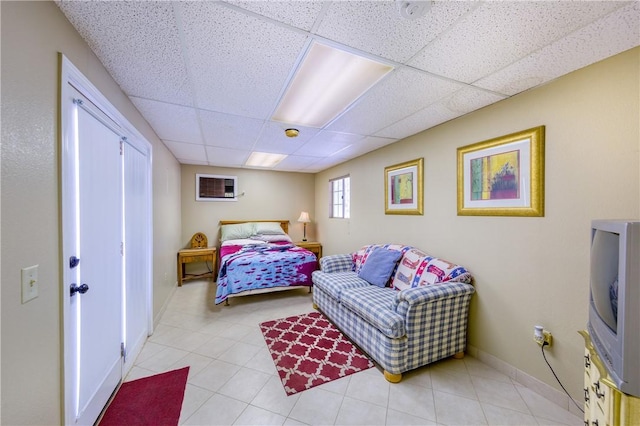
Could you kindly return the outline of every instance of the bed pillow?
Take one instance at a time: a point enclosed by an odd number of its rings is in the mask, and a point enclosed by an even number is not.
[[[255,223],[241,223],[237,224],[221,225],[221,241],[224,241],[234,239],[246,239],[255,234]]]
[[[254,234],[261,235],[281,235],[285,234],[284,230],[281,227],[279,222],[256,222],[255,225],[255,229]]]
[[[221,246],[228,246],[237,245],[241,246],[248,245],[259,245],[268,244],[264,241],[257,240],[251,239],[231,239],[225,241],[221,243]]]
[[[381,287],[385,287],[391,276],[403,252],[392,250],[377,247],[368,256],[367,260],[357,275],[371,284]]]
[[[286,234],[279,235],[263,234],[257,234],[259,235],[255,235],[251,236],[251,239],[259,241],[268,242],[292,242],[292,239]]]

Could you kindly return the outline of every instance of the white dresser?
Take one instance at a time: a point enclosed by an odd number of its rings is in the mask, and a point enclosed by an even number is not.
[[[640,425],[640,398],[635,397],[622,393],[610,379],[606,370],[592,344],[591,339],[587,331],[579,331],[585,341],[584,372],[584,406],[585,412],[584,417],[586,426],[629,426]]]

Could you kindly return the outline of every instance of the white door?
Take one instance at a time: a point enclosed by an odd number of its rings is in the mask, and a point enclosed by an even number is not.
[[[131,144],[126,140],[123,145],[124,153],[124,216],[125,230],[124,234],[125,272],[125,299],[124,303],[125,313],[124,341],[125,345],[125,371],[129,370],[140,351],[148,335],[148,317],[142,313],[147,311],[149,284],[151,280],[150,256],[148,252],[151,230],[151,224],[149,219],[150,211],[149,180],[148,155]]]
[[[61,66],[61,101],[60,105],[62,237],[63,284],[64,424],[94,424],[118,384],[131,366],[152,326],[151,317],[152,282],[151,251],[152,244],[151,199],[151,145],[64,56],[60,54]]]
[[[122,377],[121,353],[122,333],[123,262],[122,249],[123,236],[122,223],[122,159],[119,135],[83,107],[78,107],[78,164],[77,201],[78,211],[76,239],[78,243],[76,257],[80,260],[77,266],[77,286],[86,285],[86,293],[77,292],[69,294],[77,335],[77,355],[78,405],[77,424],[93,424]]]

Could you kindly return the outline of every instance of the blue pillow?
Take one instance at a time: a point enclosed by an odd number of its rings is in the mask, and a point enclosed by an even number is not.
[[[364,265],[357,275],[371,284],[381,287],[385,287],[390,278],[390,276],[402,255],[402,252],[394,250],[390,250],[382,248],[375,248],[367,258]]]

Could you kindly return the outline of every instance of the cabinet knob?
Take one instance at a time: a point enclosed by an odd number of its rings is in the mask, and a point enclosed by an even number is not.
[[[596,397],[600,399],[600,398],[604,398],[605,395],[604,392],[600,392],[600,383],[599,381],[594,383],[594,389]]]

